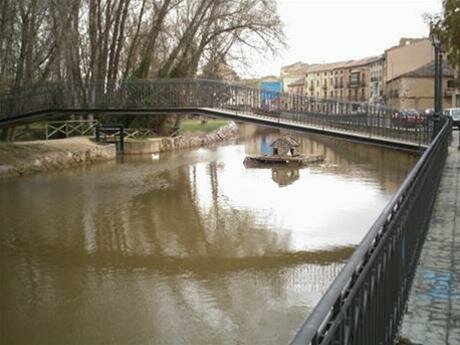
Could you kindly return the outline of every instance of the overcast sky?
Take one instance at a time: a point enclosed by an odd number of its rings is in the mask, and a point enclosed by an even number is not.
[[[280,67],[299,61],[310,63],[318,63],[352,59],[381,54],[385,49],[397,44],[400,37],[419,37],[428,36],[428,27],[423,18],[423,13],[438,13],[442,11],[441,0],[302,0],[278,0],[278,11],[284,24],[284,30],[287,38],[288,48],[280,53],[279,57],[258,58],[253,61],[251,71],[242,72],[248,76],[258,77],[271,74],[279,75]]]

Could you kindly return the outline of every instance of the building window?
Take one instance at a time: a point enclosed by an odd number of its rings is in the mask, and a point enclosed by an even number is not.
[[[357,86],[359,83],[359,77],[360,73],[359,72],[355,72],[350,74],[350,86]]]

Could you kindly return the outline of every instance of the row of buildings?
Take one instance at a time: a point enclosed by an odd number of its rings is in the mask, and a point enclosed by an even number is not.
[[[280,77],[267,77],[262,79],[263,84],[280,82],[280,87],[284,92],[299,93],[306,96],[383,104],[390,107],[422,110],[433,107],[434,71],[434,52],[431,42],[426,38],[416,39],[402,38],[397,46],[387,49],[382,55],[353,60],[319,64],[310,64],[299,62],[281,68]],[[460,98],[459,89],[453,87],[456,75],[455,71],[444,63],[443,74],[443,108],[460,107]]]

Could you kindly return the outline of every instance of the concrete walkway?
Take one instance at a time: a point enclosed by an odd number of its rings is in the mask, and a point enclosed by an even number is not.
[[[434,208],[428,234],[422,250],[420,262],[415,277],[408,304],[408,309],[403,321],[401,336],[414,344],[433,345],[460,345],[460,339],[460,153],[457,149],[459,142],[459,131],[453,131],[454,138],[449,149],[449,153]]]

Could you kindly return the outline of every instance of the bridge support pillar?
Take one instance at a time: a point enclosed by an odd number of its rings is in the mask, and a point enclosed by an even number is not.
[[[99,122],[96,126],[95,133],[95,138],[96,142],[100,142],[100,124]]]
[[[1,129],[0,137],[0,141],[12,141],[14,137],[15,127],[9,127]]]

